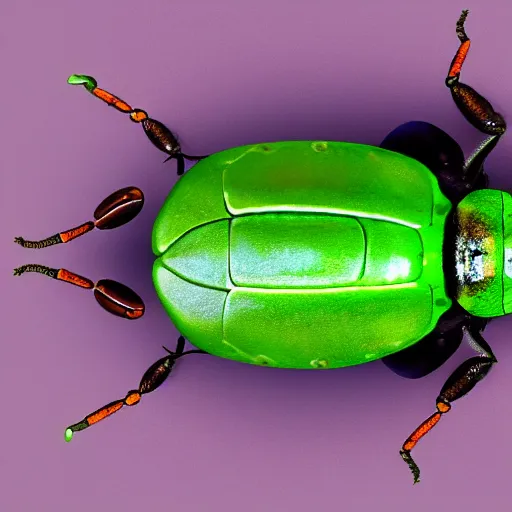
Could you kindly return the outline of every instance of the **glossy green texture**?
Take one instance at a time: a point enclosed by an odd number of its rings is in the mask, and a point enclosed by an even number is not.
[[[503,278],[503,306],[504,314],[508,314],[512,313],[512,196],[507,192],[502,192],[503,208],[503,244],[504,256],[503,261],[504,265]]]
[[[471,314],[482,317],[492,317],[501,316],[512,312],[512,199],[509,193],[490,189],[473,191],[458,204],[457,213],[461,227],[460,232],[459,250],[462,256],[458,274],[467,276],[464,283],[459,289],[457,300]],[[482,255],[475,258],[471,253],[477,249]]]
[[[330,288],[350,286],[399,284],[410,282],[420,277],[422,270],[423,256],[421,239],[416,230],[401,225],[369,219],[358,219],[353,217],[305,213],[300,214],[287,212],[251,215],[234,218],[231,222],[230,243],[230,272],[233,283],[240,287],[277,288]],[[390,241],[396,241],[396,247],[391,246]]]
[[[428,334],[451,303],[445,292],[442,264],[443,225],[452,205],[441,193],[433,175],[418,161],[375,147],[348,143],[307,141],[274,143],[240,147],[217,153],[199,162],[180,179],[168,197],[156,221],[153,233],[153,248],[157,257],[152,275],[158,295],[178,330],[195,345],[215,355],[250,363],[292,368],[332,368],[364,363],[401,350]]]

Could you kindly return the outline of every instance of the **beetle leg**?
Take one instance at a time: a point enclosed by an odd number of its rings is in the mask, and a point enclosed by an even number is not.
[[[467,179],[475,181],[482,168],[483,162],[488,155],[496,145],[499,139],[506,132],[506,123],[502,115],[496,112],[490,102],[471,87],[459,81],[460,73],[470,47],[470,40],[465,31],[464,24],[469,11],[464,10],[456,24],[456,32],[460,42],[460,46],[451,63],[445,82],[447,86],[451,91],[454,102],[467,121],[480,131],[490,136],[477,149],[466,162]]]
[[[444,384],[436,401],[436,412],[428,418],[407,438],[400,451],[400,455],[410,468],[414,478],[414,483],[419,482],[420,469],[412,458],[410,453],[420,439],[432,429],[438,422],[442,415],[450,411],[452,402],[462,397],[472,390],[476,383],[484,378],[497,360],[490,347],[476,328],[463,328],[468,335],[470,343],[481,354],[465,361],[454,371]]]
[[[140,382],[138,389],[129,391],[124,399],[117,400],[108,404],[88,415],[81,421],[66,428],[65,435],[65,439],[67,442],[71,441],[74,432],[80,431],[85,429],[120,410],[124,406],[133,406],[140,402],[142,395],[149,393],[157,389],[168,377],[177,359],[185,355],[193,353],[207,353],[201,350],[192,350],[184,352],[185,340],[181,335],[177,343],[176,351],[172,353],[169,349],[163,348],[170,354],[152,364],[144,374]]]
[[[94,295],[98,303],[106,310],[114,315],[129,319],[137,319],[143,316],[145,309],[144,301],[132,290],[126,286],[118,282],[107,279],[101,279],[95,284],[89,279],[69,271],[63,268],[52,268],[37,264],[27,264],[14,269],[14,276],[20,276],[27,272],[34,272],[42,274],[60,281],[63,281],[85,289],[93,289]]]
[[[478,183],[479,180],[484,173],[483,170],[483,165],[487,157],[495,147],[500,139],[501,135],[491,135],[486,138],[466,160],[465,165],[465,169],[464,180],[471,186]],[[488,184],[488,178],[485,174],[486,179],[483,188],[487,188]]]
[[[456,30],[460,43],[459,48],[451,63],[449,72],[445,82],[450,89],[455,103],[466,119],[476,128],[485,134],[494,135],[500,135],[504,133],[506,129],[506,124],[501,114],[495,112],[490,102],[468,85],[459,82],[460,74],[462,67],[470,47],[470,40],[465,31],[464,24],[469,11],[464,10],[456,24]]]
[[[144,198],[142,191],[135,187],[126,187],[111,194],[100,203],[93,214],[95,221],[89,221],[69,230],[61,232],[39,241],[28,241],[21,237],[15,237],[14,241],[25,248],[33,248],[38,249],[61,243],[66,243],[87,233],[95,228],[102,230],[113,229],[123,225],[129,222],[138,215],[143,206]]]
[[[179,176],[183,174],[184,174],[185,168],[185,163],[184,158],[181,154],[176,157],[177,161],[177,173]]]
[[[205,156],[195,156],[187,155],[181,152],[181,148],[177,137],[162,123],[149,117],[147,113],[143,110],[138,108],[134,109],[127,103],[118,97],[98,87],[95,79],[92,76],[72,74],[68,79],[68,83],[75,85],[82,85],[92,94],[117,110],[124,113],[129,114],[131,120],[136,123],[140,123],[146,135],[155,147],[168,155],[167,161],[174,158],[178,160],[178,174],[183,174],[184,168],[183,158],[196,161],[207,157]]]

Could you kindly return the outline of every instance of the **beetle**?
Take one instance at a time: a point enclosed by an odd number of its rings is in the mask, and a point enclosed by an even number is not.
[[[125,407],[134,405],[164,382],[179,358],[196,352],[252,364],[301,369],[341,368],[380,359],[397,375],[417,380],[440,367],[455,353],[465,335],[478,354],[464,361],[446,381],[435,402],[436,410],[403,443],[400,453],[418,483],[420,472],[410,453],[416,444],[451,409],[452,403],[468,393],[498,361],[482,334],[490,319],[512,313],[512,195],[489,187],[484,162],[506,131],[505,120],[484,97],[459,79],[470,44],[464,25],[469,11],[464,10],[455,25],[460,45],[452,61],[445,83],[463,117],[487,137],[467,160],[456,140],[430,122],[410,121],[393,130],[379,146],[330,141],[297,141],[247,145],[204,156],[185,155],[175,134],[163,124],[105,90],[89,75],[70,75],[69,84],[79,85],[141,126],[151,142],[177,164],[178,180],[156,218],[151,239],[154,253],[153,282],[161,302],[180,334],[174,351],[169,350],[145,372],[138,387],[65,429],[65,440]],[[134,219],[143,207],[144,195],[137,187],[125,187],[108,196],[94,211],[94,220],[37,242],[15,237],[21,247],[38,249],[72,240],[94,229],[114,229]],[[67,270],[31,264],[14,269],[15,276],[34,271],[91,290],[100,305],[111,314],[134,320],[144,315],[144,301],[126,285],[106,279],[95,282]],[[185,351],[185,336],[197,349]],[[196,163],[185,174],[185,160]]]

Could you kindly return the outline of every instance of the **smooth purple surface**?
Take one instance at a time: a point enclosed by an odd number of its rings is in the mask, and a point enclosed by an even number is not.
[[[64,442],[63,428],[136,386],[147,367],[165,354],[160,345],[174,346],[177,334],[152,290],[150,235],[152,222],[176,178],[175,163],[162,164],[163,156],[149,144],[138,125],[66,81],[70,73],[92,74],[104,88],[147,111],[179,134],[185,153],[204,153],[253,142],[293,139],[331,139],[377,144],[398,124],[415,118],[433,122],[457,138],[467,154],[482,137],[459,114],[443,81],[458,43],[454,25],[463,7],[471,10],[466,27],[473,44],[462,79],[490,98],[497,109],[512,118],[512,74],[509,33],[512,7],[509,1],[332,1],[228,0],[40,2],[1,2],[2,107],[1,194],[2,317],[0,371],[2,393],[0,471],[0,511],[214,511],[235,512],[343,510],[352,511],[511,510],[512,348],[512,319],[499,318],[485,332],[501,363],[468,397],[460,401],[413,453],[422,471],[422,483],[413,487],[410,472],[397,453],[408,434],[433,411],[435,398],[447,376],[470,351],[463,348],[439,371],[420,381],[406,381],[392,374],[379,362],[360,367],[320,372],[292,371],[253,367],[202,355],[183,359],[165,385],[138,405]],[[113,190],[130,185],[142,187],[147,198],[144,210],[132,224],[110,232],[94,232],[73,242],[39,251],[24,249],[11,242],[14,236],[39,239],[89,220],[97,204]],[[93,279],[112,278],[133,287],[147,302],[145,318],[132,323],[106,314],[87,291],[33,274],[14,279],[11,268],[30,262],[63,267]],[[512,139],[507,135],[487,162],[492,187],[512,189]]]

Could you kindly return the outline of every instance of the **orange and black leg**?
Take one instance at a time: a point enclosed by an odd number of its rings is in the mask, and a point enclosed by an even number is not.
[[[66,428],[65,433],[65,439],[68,443],[72,439],[74,432],[83,430],[95,424],[116,412],[124,406],[133,406],[140,402],[142,395],[147,394],[157,389],[168,377],[177,359],[186,355],[193,353],[207,353],[201,350],[194,350],[184,351],[185,344],[185,340],[181,335],[178,340],[175,352],[163,347],[169,354],[150,366],[141,379],[138,389],[129,391],[126,395],[124,399],[117,400],[108,404],[88,415],[81,421]]]
[[[470,345],[481,354],[465,361],[455,370],[445,383],[436,401],[436,412],[424,421],[407,439],[400,450],[400,454],[411,470],[415,483],[419,482],[420,470],[411,455],[411,451],[422,437],[426,434],[436,425],[443,415],[450,411],[452,403],[472,390],[476,383],[484,378],[497,360],[490,347],[480,333],[478,328],[472,326],[463,328],[464,333],[469,337]]]
[[[171,159],[177,159],[177,171],[178,175],[183,175],[185,168],[185,159],[193,161],[197,161],[207,157],[205,156],[193,156],[182,153],[180,144],[176,136],[162,123],[149,117],[145,111],[137,108],[133,108],[127,103],[116,96],[98,87],[95,79],[91,76],[74,74],[69,77],[68,83],[75,85],[82,85],[92,94],[117,110],[127,114],[133,122],[141,124],[146,135],[156,148],[168,155],[167,161]]]
[[[144,202],[144,196],[141,190],[135,187],[126,187],[111,194],[100,203],[94,212],[93,216],[95,220],[86,222],[78,226],[56,234],[42,240],[34,241],[28,241],[21,237],[15,237],[14,241],[23,247],[39,249],[53,245],[62,243],[66,243],[87,233],[96,228],[102,230],[114,229],[123,225],[134,219],[141,212]]]
[[[456,33],[460,42],[460,46],[451,63],[445,83],[452,93],[452,97],[459,110],[469,122],[480,131],[488,136],[469,158],[465,161],[465,179],[469,182],[475,182],[483,170],[483,164],[486,158],[494,148],[506,130],[506,124],[502,115],[496,112],[490,102],[471,87],[460,82],[460,73],[470,47],[470,40],[466,33],[464,25],[469,11],[464,10],[456,24]]]
[[[23,247],[39,249],[62,243],[66,243],[96,228],[103,230],[116,228],[127,223],[137,216],[143,206],[144,198],[141,190],[134,187],[127,187],[113,193],[100,203],[94,213],[94,221],[88,221],[75,228],[61,232],[39,241],[28,241],[18,236],[14,241]],[[133,290],[118,282],[106,279],[102,279],[95,284],[87,278],[78,275],[65,269],[56,269],[37,264],[28,264],[14,269],[14,275],[19,276],[28,272],[34,272],[87,289],[93,289],[95,298],[102,307],[114,315],[130,319],[140,318],[144,313],[145,307],[143,301]]]
[[[379,147],[406,155],[423,163],[438,179],[441,190],[453,202],[457,203],[470,192],[477,189],[488,188],[488,178],[483,169],[484,161],[496,145],[506,129],[506,124],[502,116],[495,112],[490,102],[469,86],[459,81],[461,69],[469,49],[470,41],[465,31],[464,26],[468,11],[463,11],[456,25],[456,32],[460,42],[460,46],[451,64],[445,84],[450,88],[455,103],[466,119],[480,131],[488,136],[478,147],[469,158],[465,159],[459,144],[449,135],[438,127],[424,121],[412,121],[401,125],[387,135]]]

